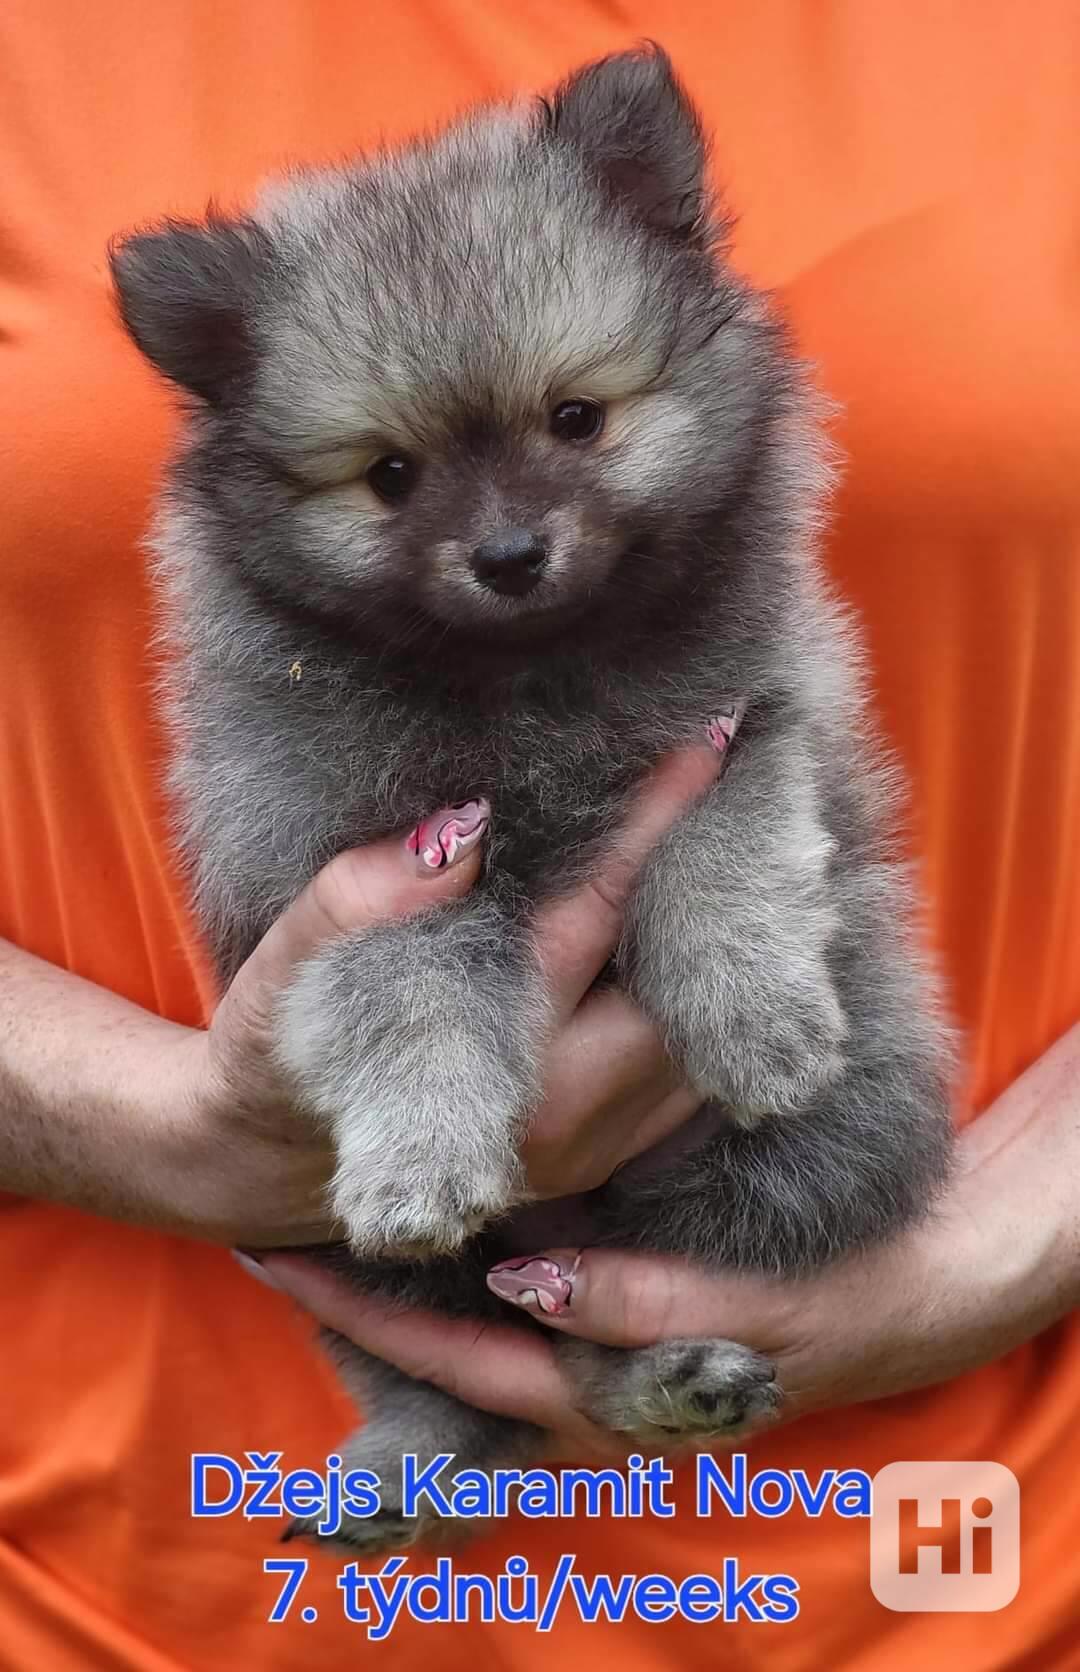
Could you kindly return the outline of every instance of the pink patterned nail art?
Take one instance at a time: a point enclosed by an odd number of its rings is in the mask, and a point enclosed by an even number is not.
[[[490,806],[485,799],[477,799],[441,809],[420,822],[406,838],[406,849],[417,858],[423,872],[439,871],[455,863],[481,840],[490,822]]]
[[[717,713],[707,724],[706,731],[709,741],[717,752],[722,755],[726,753],[742,719],[745,709],[745,701],[736,701]]]
[[[487,1287],[498,1297],[535,1314],[548,1316],[565,1314],[571,1307],[574,1279],[580,1263],[580,1254],[568,1270],[551,1256],[535,1256],[508,1260],[493,1267],[487,1274]]]

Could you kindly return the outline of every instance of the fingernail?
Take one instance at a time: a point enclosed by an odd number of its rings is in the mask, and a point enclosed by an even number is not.
[[[430,874],[447,868],[460,860],[481,841],[489,825],[491,813],[489,803],[484,799],[476,799],[441,809],[420,822],[406,838],[406,849],[416,860],[421,874]]]
[[[737,731],[745,712],[745,702],[740,700],[732,703],[712,717],[706,727],[706,733],[709,741],[718,754],[725,755]]]
[[[500,1298],[537,1316],[554,1316],[566,1314],[572,1306],[574,1281],[580,1265],[580,1253],[568,1263],[549,1255],[512,1259],[500,1263],[489,1270],[486,1280],[489,1290]]]
[[[251,1277],[271,1288],[280,1291],[280,1286],[272,1275],[266,1270],[259,1259],[237,1249],[231,1249],[231,1254],[236,1263]]]

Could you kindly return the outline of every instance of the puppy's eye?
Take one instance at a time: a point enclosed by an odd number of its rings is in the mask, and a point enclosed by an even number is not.
[[[405,499],[415,486],[417,471],[414,461],[404,454],[390,454],[377,459],[366,472],[366,479],[375,494],[386,503],[397,503]]]
[[[563,402],[554,409],[550,416],[550,431],[557,439],[570,442],[584,442],[594,439],[603,427],[605,415],[604,407],[596,402],[583,399],[574,399]]]

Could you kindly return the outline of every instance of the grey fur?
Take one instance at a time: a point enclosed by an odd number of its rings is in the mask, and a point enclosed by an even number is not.
[[[339,938],[300,969],[282,1004],[278,1059],[293,1084],[304,1089],[306,1106],[333,1132],[338,1159],[330,1203],[358,1256],[449,1253],[521,1195],[517,1150],[539,1093],[538,1046],[547,1028],[546,1005],[527,939],[490,899],[447,906],[405,921]],[[447,1142],[448,1119],[453,1122],[454,1142]]]
[[[499,1467],[523,1467],[543,1456],[543,1431],[477,1410],[425,1383],[413,1381],[385,1363],[363,1354],[340,1337],[326,1334],[326,1344],[347,1391],[374,1415],[341,1449],[342,1468],[372,1471],[380,1483],[380,1508],[369,1519],[346,1515],[334,1542],[362,1555],[374,1555],[413,1544],[421,1538],[457,1541],[480,1529],[481,1523],[471,1517],[462,1523],[439,1516],[428,1502],[418,1514],[405,1516],[401,1481],[402,1453],[412,1451],[425,1465],[447,1451],[455,1460],[435,1477],[444,1491],[453,1472],[469,1468],[485,1471]],[[318,1539],[317,1517],[293,1521],[285,1536]]]
[[[614,1432],[625,1433],[632,1445],[656,1450],[673,1441],[726,1438],[774,1412],[782,1402],[773,1367],[767,1360],[730,1341],[669,1339],[633,1352],[570,1340],[564,1345],[563,1361],[580,1387],[583,1406],[594,1420]]]
[[[332,1201],[362,1262],[335,1252],[357,1283],[480,1317],[506,1315],[482,1285],[485,1266],[511,1245],[522,1188],[514,1151],[535,1100],[548,1023],[529,938],[532,908],[597,869],[643,772],[737,695],[748,703],[723,781],[655,851],[631,904],[616,968],[709,1102],[674,1144],[625,1168],[580,1207],[588,1240],[676,1251],[711,1265],[797,1273],[890,1237],[925,1211],[947,1170],[949,1034],[912,930],[914,890],[895,854],[895,783],[868,726],[857,632],[822,580],[815,541],[828,468],[804,374],[770,309],[723,260],[723,226],[705,191],[702,134],[661,52],[643,50],[588,67],[545,102],[486,111],[402,152],[276,184],[248,218],[163,227],[122,242],[112,254],[121,310],[138,345],[194,400],[155,534],[170,656],[164,685],[176,732],[175,790],[197,907],[223,982],[328,858],[468,796],[487,795],[495,811],[482,882],[465,904],[346,939],[299,970],[282,1006],[278,1055],[302,1106],[329,1124],[340,1154]],[[732,1344],[669,1344],[634,1355],[558,1341],[584,1410],[629,1435],[735,1424],[773,1407],[780,1395],[756,1356]],[[477,1413],[339,1347],[351,1379],[371,1386],[375,1419],[349,1446],[354,1464],[427,1444],[483,1466],[536,1452],[536,1431]],[[536,592],[506,599],[478,585],[468,554],[505,526],[534,530],[549,552]],[[607,403],[606,428],[589,446],[559,442],[546,429],[551,407],[574,397]],[[365,485],[366,466],[387,451],[409,452],[420,468],[412,498],[390,509]],[[391,1505],[383,1522],[347,1531],[366,1550],[402,1539]]]

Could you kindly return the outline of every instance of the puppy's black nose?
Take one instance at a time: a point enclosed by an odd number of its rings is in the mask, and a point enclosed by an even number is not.
[[[547,558],[547,550],[539,535],[525,528],[508,528],[498,532],[475,549],[472,558],[472,569],[478,580],[486,587],[499,594],[517,596],[525,595],[536,586]]]

